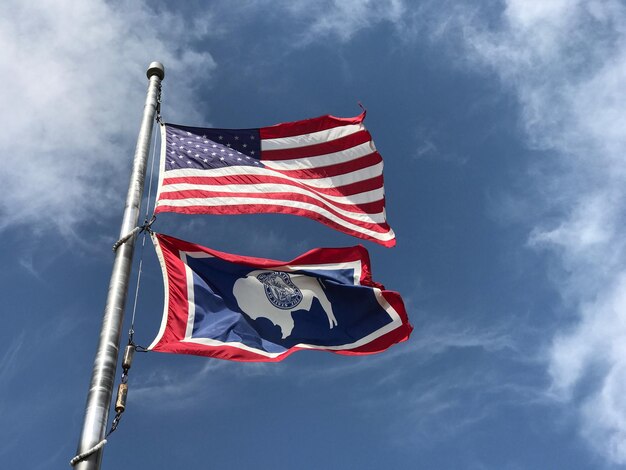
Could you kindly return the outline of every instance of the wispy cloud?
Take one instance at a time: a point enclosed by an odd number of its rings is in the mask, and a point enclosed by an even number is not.
[[[360,31],[383,22],[399,23],[407,10],[402,0],[332,0],[313,3],[300,0],[286,2],[286,10],[296,18],[303,22],[303,27],[300,34],[300,46],[322,39],[326,41],[329,36],[344,42],[349,40]]]
[[[289,49],[304,47],[317,42],[337,41],[343,43],[350,41],[360,32],[384,24],[393,24],[396,29],[403,28],[409,11],[404,0],[323,0],[316,2],[304,0],[255,0],[238,6],[236,13],[238,23],[258,20],[260,11],[266,17],[272,18],[276,16],[290,19],[288,29],[282,31],[287,39],[285,43]],[[229,18],[234,14],[229,1],[221,1],[213,5],[213,9],[220,18]],[[219,32],[229,31],[229,21],[217,25]]]
[[[429,447],[438,442],[445,442],[467,432],[485,420],[494,419],[506,406],[544,406],[547,401],[538,385],[528,380],[528,370],[537,370],[538,365],[525,357],[510,334],[510,325],[490,326],[482,330],[445,321],[433,321],[431,327],[424,325],[423,331],[409,342],[379,356],[365,358],[360,362],[335,372],[333,380],[353,380],[355,374],[363,374],[369,384],[368,393],[354,397],[353,405],[369,413],[384,409],[387,414],[403,417],[391,421],[395,424],[388,430],[396,445],[410,447]]]
[[[422,318],[415,314],[410,318],[416,327],[409,341],[393,347],[383,353],[375,355],[351,358],[343,364],[332,367],[321,366],[313,375],[316,379],[325,378],[333,380],[354,373],[359,373],[370,370],[378,370],[381,381],[385,382],[392,379],[395,374],[403,374],[402,367],[386,368],[387,364],[405,361],[414,365],[422,365],[430,363],[438,356],[454,353],[464,350],[473,350],[488,354],[508,355],[513,358],[520,357],[519,347],[516,339],[511,333],[511,328],[509,324],[489,325],[481,328],[463,321],[435,320],[432,314],[426,319]]]
[[[152,408],[156,406],[160,409],[175,410],[181,410],[190,409],[197,405],[197,397],[201,395],[206,399],[210,398],[214,400],[228,400],[228,397],[224,396],[220,382],[239,377],[269,376],[280,373],[280,369],[274,364],[269,363],[234,363],[221,360],[204,358],[194,366],[188,364],[173,371],[167,368],[160,369],[148,376],[137,375],[133,380],[143,385],[139,386],[132,385],[128,398],[133,405],[148,408]]]
[[[43,2],[9,0],[4,6],[8,13],[0,18],[0,71],[3,77],[0,144],[5,151],[5,164],[0,169],[0,182],[4,195],[0,204],[0,229],[27,223],[36,230],[53,228],[71,236],[77,223],[97,219],[94,214],[106,214],[111,204],[118,208],[126,173],[132,155],[133,139],[127,128],[138,128],[147,82],[144,72],[150,60],[161,60],[174,70],[179,86],[168,92],[172,102],[177,102],[188,115],[195,112],[197,104],[191,98],[195,78],[207,75],[214,66],[211,55],[183,47],[195,38],[193,29],[188,29],[182,16],[164,13],[158,16],[143,2],[120,5],[103,1],[84,3],[71,1]]]
[[[331,368],[328,364],[312,365],[298,378],[304,388],[312,382],[327,381],[335,385],[344,382],[356,382],[367,384],[362,393],[354,393],[350,400],[353,406],[365,413],[377,413],[384,409],[386,414],[399,417],[388,421],[394,423],[394,429],[388,429],[396,445],[413,447],[430,445],[450,439],[487,418],[494,416],[503,405],[524,403],[537,405],[545,402],[540,389],[528,382],[524,375],[530,366],[536,369],[537,365],[522,354],[509,324],[491,325],[480,328],[460,320],[435,320],[431,314],[428,321],[420,322],[410,340],[381,354],[359,358],[351,357],[343,361],[334,361]],[[512,363],[518,364],[517,372],[510,370]],[[502,379],[504,372],[500,367],[506,367],[506,380]]]
[[[224,398],[223,383],[241,378],[276,376],[289,377],[302,388],[324,387],[326,382],[336,385],[344,381],[363,380],[368,384],[367,390],[353,396],[351,402],[356,408],[372,410],[388,409],[402,416],[408,438],[406,445],[413,445],[422,433],[429,432],[444,439],[483,419],[497,409],[498,403],[506,404],[508,400],[482,400],[483,396],[515,397],[515,401],[538,401],[531,388],[512,378],[503,384],[490,364],[496,358],[507,356],[521,358],[517,351],[517,346],[505,325],[487,327],[483,330],[444,320],[429,322],[408,342],[395,346],[384,353],[372,356],[343,358],[327,361],[313,361],[303,366],[302,362],[287,360],[279,364],[267,363],[242,364],[216,360],[208,360],[175,368],[164,367],[152,375],[143,378],[139,369],[132,380],[129,400],[135,406],[150,408],[157,405],[160,409],[187,410],[197,405],[197,396],[218,401]],[[442,368],[433,378],[425,380],[419,370],[431,367],[434,362],[456,354],[473,355],[479,361],[472,368],[475,372],[470,375],[464,366]],[[326,353],[301,351],[301,355],[321,355]]]
[[[48,319],[15,335],[12,340],[6,342],[6,350],[0,352],[0,414],[5,422],[11,425],[0,428],[0,458],[10,466],[21,454],[14,452],[22,443],[54,423],[63,423],[66,417],[58,415],[67,401],[71,400],[70,395],[56,392],[69,383],[64,374],[55,374],[42,381],[43,369],[50,368],[50,364],[42,360],[42,351],[56,351],[60,342],[68,342],[68,337],[80,327],[82,322],[74,320],[68,312],[63,312],[58,317]],[[57,458],[63,450],[68,454],[67,443],[61,443],[61,448],[52,456],[46,453],[45,447],[37,446],[31,450],[37,462],[51,461]],[[48,436],[50,441],[62,440],[63,432],[56,436]],[[76,404],[68,405],[66,409],[70,409]],[[39,464],[35,468],[45,468]]]
[[[25,332],[21,332],[9,345],[0,358],[0,383],[4,384],[8,384],[10,379],[15,373],[17,369],[17,358],[25,342]]]
[[[200,391],[206,396],[211,394],[211,390],[207,388],[207,380],[209,376],[223,368],[225,364],[221,361],[212,361],[208,360],[200,369],[190,373],[184,373],[180,371],[169,372],[166,368],[147,377],[138,377],[137,382],[144,385],[133,387],[128,399],[131,403],[147,407],[153,407],[157,404],[160,408],[171,409],[185,409],[194,405],[194,401]]]
[[[528,245],[558,260],[560,268],[552,273],[555,284],[561,293],[565,308],[571,311],[569,324],[558,331],[547,354],[554,396],[577,407],[583,435],[612,463],[626,464],[626,355],[624,349],[626,334],[626,240],[623,235],[626,210],[626,123],[623,112],[626,102],[626,94],[623,84],[626,78],[626,9],[623,3],[614,1],[571,2],[567,1],[535,2],[508,0],[498,20],[488,25],[479,15],[456,19],[473,67],[494,72],[501,78],[502,86],[516,95],[521,107],[520,121],[530,147],[541,151],[548,159],[533,164],[529,172],[534,183],[527,197],[537,203]]]

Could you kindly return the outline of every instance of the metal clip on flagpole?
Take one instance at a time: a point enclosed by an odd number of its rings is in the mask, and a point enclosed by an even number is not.
[[[134,229],[137,225],[144,186],[151,135],[158,104],[158,98],[162,81],[164,77],[164,66],[158,62],[152,62],[147,71],[149,83],[143,116],[135,150],[133,166],[120,233],[120,239],[127,238],[116,246],[115,257],[104,314],[100,338],[95,357],[85,411],[83,426],[78,446],[77,455],[70,463],[78,470],[100,470],[102,458],[102,448],[106,442],[105,434],[114,383],[127,295],[134,248]]]
[[[151,230],[151,226],[157,218],[154,214],[149,222],[147,218],[142,226],[137,226],[128,233],[122,237],[116,242],[114,244],[112,248],[113,252],[116,252],[119,247],[137,234],[147,230],[149,233]]]

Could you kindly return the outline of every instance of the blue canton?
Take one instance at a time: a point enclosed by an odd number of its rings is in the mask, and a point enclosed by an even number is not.
[[[165,171],[184,169],[212,169],[233,166],[249,166],[264,167],[260,161],[261,147],[259,129],[214,129],[189,127],[166,124],[166,152]]]

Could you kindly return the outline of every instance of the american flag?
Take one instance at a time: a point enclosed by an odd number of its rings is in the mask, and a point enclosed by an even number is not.
[[[308,217],[348,234],[390,247],[395,245],[395,234],[386,222],[382,159],[375,147],[370,134],[363,125],[365,113],[353,118],[339,118],[328,115],[310,119],[255,129],[223,129],[190,127],[172,124],[162,124],[161,169],[155,212],[171,212],[199,214],[284,213]]]

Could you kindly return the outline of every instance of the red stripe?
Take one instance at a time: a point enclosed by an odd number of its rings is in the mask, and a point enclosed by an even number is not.
[[[308,210],[282,206],[252,205],[222,206],[199,206],[177,207],[164,205],[160,205],[155,208],[155,213],[166,212],[173,212],[189,214],[211,214],[230,215],[260,213],[281,213],[307,217],[317,221],[335,229],[356,237],[373,241],[389,247],[395,246],[396,243],[395,238],[387,241],[373,239],[371,236],[349,228],[328,219],[322,215]],[[359,226],[382,233],[388,233],[389,227],[387,223],[377,225],[375,224],[366,224],[360,223]],[[372,227],[364,227],[369,225]]]
[[[341,209],[359,214],[375,214],[381,212],[384,206],[384,199],[370,203],[358,205],[352,204],[343,204],[320,201],[308,195],[290,192],[279,192],[261,193],[239,192],[235,193],[229,192],[220,192],[200,190],[186,190],[167,194],[166,200],[180,200],[198,198],[208,198],[223,197],[227,198],[244,197],[259,199],[274,200],[283,200],[303,202],[327,209],[332,213],[343,219],[354,222],[354,219],[344,215],[339,214],[335,209]]]
[[[180,251],[193,252],[203,252],[232,263],[259,268],[276,268],[293,265],[346,263],[360,260],[362,270],[360,279],[361,285],[372,287],[380,287],[379,283],[373,283],[371,279],[371,262],[368,251],[361,245],[336,248],[314,248],[289,261],[278,260],[233,254],[220,251],[160,233],[155,233],[162,248],[176,254]],[[181,259],[177,254],[173,259]],[[184,270],[179,273],[185,275]]]
[[[340,118],[329,115],[322,116],[305,120],[278,124],[268,127],[259,128],[261,139],[268,139],[290,137],[325,130],[348,125],[361,123],[365,116],[365,112],[358,116],[351,118]]]
[[[302,215],[307,214],[315,214],[320,218],[326,219],[339,226],[340,224],[329,219],[323,215],[311,210],[280,205],[243,203],[235,205],[187,206],[182,207],[178,206],[171,206],[167,205],[167,201],[163,201],[163,204],[158,206],[158,208],[167,208],[170,213],[175,207],[178,212],[193,214],[231,214],[253,213],[250,211],[266,213],[281,213]],[[323,208],[340,219],[353,225],[369,230],[380,233],[385,233],[389,231],[389,227],[387,223],[381,223],[365,222],[348,217],[340,214],[319,202],[315,203],[311,201],[311,204]],[[289,198],[283,198],[287,200],[294,200]],[[164,209],[156,212],[166,211]]]
[[[188,314],[188,295],[186,285],[186,277],[185,266],[178,255],[178,251],[175,247],[171,247],[169,241],[159,236],[159,242],[161,246],[166,269],[168,285],[168,309],[167,326],[157,346],[171,343],[175,344],[184,338],[186,329]]]
[[[271,184],[283,184],[290,185],[312,191],[320,195],[341,196],[348,196],[378,189],[383,187],[383,179],[382,175],[378,175],[372,178],[341,186],[329,188],[317,188],[298,182],[293,181],[279,176],[251,175],[231,175],[215,177],[206,176],[188,177],[166,177],[163,181],[162,185],[185,183],[201,185],[256,184],[266,183]]]
[[[299,147],[274,150],[262,150],[261,156],[261,160],[286,160],[300,158],[313,157],[343,151],[367,142],[372,140],[370,133],[366,129],[358,132],[326,142]]]
[[[299,170],[285,170],[272,168],[272,170],[293,178],[305,180],[308,179],[314,179],[337,176],[368,168],[382,162],[382,158],[378,152],[375,152],[370,154],[350,161],[314,168]]]

